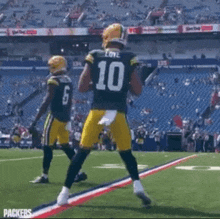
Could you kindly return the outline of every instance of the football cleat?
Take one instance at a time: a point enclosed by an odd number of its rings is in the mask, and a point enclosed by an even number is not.
[[[145,193],[142,185],[140,181],[141,180],[135,180],[133,185],[134,189],[134,193],[137,197],[141,199],[144,207],[149,207],[150,203],[151,205],[151,201],[150,199]]]
[[[141,199],[142,201],[143,206],[147,208],[150,207],[151,201],[151,199],[143,192],[138,192],[140,193],[135,193],[137,197]]]
[[[67,64],[66,59],[62,56],[52,56],[48,61],[49,68],[51,73],[54,74],[62,72],[65,72],[67,69]]]
[[[104,30],[102,35],[103,41],[103,45],[102,43],[103,48],[107,48],[109,44],[109,43],[114,42],[122,44],[124,46],[126,46],[127,42],[127,31],[124,27],[124,26],[118,23],[115,23],[110,25],[105,29]]]
[[[77,174],[74,180],[74,182],[78,182],[86,180],[88,178],[86,173],[82,172],[78,173],[80,174]]]
[[[57,199],[57,203],[59,206],[63,205],[68,204],[69,192],[68,191],[64,191],[62,190],[58,196]]]
[[[49,182],[48,178],[42,177],[44,176],[39,176],[34,180],[29,182],[34,183],[41,183],[42,184],[49,183]]]

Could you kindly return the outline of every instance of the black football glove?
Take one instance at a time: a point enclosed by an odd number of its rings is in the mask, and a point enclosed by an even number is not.
[[[37,122],[34,121],[34,123],[33,121],[28,129],[30,134],[31,134],[36,130],[36,126],[35,128]]]

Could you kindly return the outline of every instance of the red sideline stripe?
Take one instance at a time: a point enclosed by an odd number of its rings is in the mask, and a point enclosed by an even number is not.
[[[88,192],[88,193],[81,195],[78,197],[71,198],[75,200],[71,201],[70,201],[68,205],[60,206],[55,206],[54,209],[48,209],[48,211],[44,213],[43,212],[38,215],[31,217],[32,218],[46,218],[50,217],[75,206],[82,204],[96,197],[98,197],[102,195],[112,191],[118,188],[120,188],[128,185],[132,183],[132,180],[129,178],[118,182],[106,187],[107,188],[100,188],[96,190]],[[141,178],[144,178],[150,175],[154,174],[158,172],[169,168],[183,162],[188,160],[189,159],[197,157],[197,155],[192,155],[172,162],[156,168],[151,170],[147,170],[147,171],[140,174],[139,174]],[[33,213],[36,214],[37,212]]]
[[[189,159],[197,157],[197,155],[191,155],[193,156],[186,157],[173,162],[167,164],[154,169],[151,171],[145,172],[138,175],[142,178],[146,178],[145,177],[156,173],[163,170],[167,169],[171,167],[179,164],[180,163],[187,161]]]

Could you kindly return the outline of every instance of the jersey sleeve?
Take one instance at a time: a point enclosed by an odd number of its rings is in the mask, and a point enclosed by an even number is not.
[[[95,63],[94,62],[94,59],[95,53],[96,52],[92,51],[90,52],[89,52],[87,56],[85,58],[85,62],[91,64]]]
[[[139,64],[140,64],[138,58],[135,54],[132,53],[130,59],[130,66],[131,74],[135,69]]]
[[[50,84],[58,86],[59,84],[59,82],[54,78],[52,77],[48,79],[47,84],[48,86]]]
[[[133,67],[136,67],[139,63],[138,57],[137,56],[133,54],[130,61],[130,65]]]

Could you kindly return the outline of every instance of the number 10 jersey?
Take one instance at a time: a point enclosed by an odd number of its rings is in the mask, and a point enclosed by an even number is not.
[[[91,74],[93,85],[94,96],[93,98],[92,109],[107,110],[116,110],[120,112],[126,112],[126,103],[127,93],[129,89],[131,74],[138,63],[137,58],[134,53],[127,52],[123,52],[117,49],[111,49],[99,50],[93,50],[86,56],[85,61],[90,64],[91,68]]]

